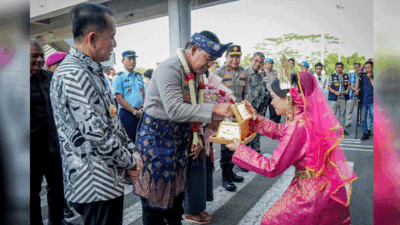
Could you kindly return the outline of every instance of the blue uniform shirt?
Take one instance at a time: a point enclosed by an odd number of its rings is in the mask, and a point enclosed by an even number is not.
[[[133,75],[126,70],[124,70],[120,75],[116,77],[114,82],[113,83],[113,89],[115,94],[122,94],[123,99],[124,99],[134,108],[139,108],[143,107],[143,100],[142,95],[146,92],[143,79],[139,73],[135,72],[134,73]],[[120,109],[123,108],[120,104],[119,106]]]

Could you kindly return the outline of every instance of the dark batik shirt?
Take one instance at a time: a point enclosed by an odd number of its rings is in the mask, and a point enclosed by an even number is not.
[[[117,103],[112,96],[111,89],[107,86],[100,63],[94,61],[86,55],[72,48],[54,74],[51,84],[51,100],[54,112],[55,121],[60,139],[60,146],[63,160],[64,184],[65,196],[68,201],[79,203],[85,203],[110,200],[123,195],[124,187],[122,181],[125,175],[125,171],[134,167],[135,163],[133,156],[135,145],[129,138],[117,114],[113,115],[110,111],[110,106],[117,108]]]

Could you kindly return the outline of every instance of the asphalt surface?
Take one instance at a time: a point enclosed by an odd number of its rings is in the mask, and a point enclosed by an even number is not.
[[[236,183],[238,189],[234,192],[228,192],[223,189],[221,185],[221,171],[219,166],[220,148],[217,143],[215,146],[215,161],[216,171],[213,178],[214,194],[214,201],[207,203],[207,210],[213,213],[213,220],[210,224],[222,225],[245,224],[259,224],[263,215],[274,203],[278,199],[289,184],[294,175],[294,171],[293,167],[289,168],[286,172],[279,176],[274,178],[268,178],[261,175],[250,172],[246,173],[238,171],[236,166],[234,170],[238,174],[245,177],[245,181],[241,183]],[[352,126],[345,129],[351,134],[345,137],[341,144],[342,148],[347,159],[352,165],[359,179],[353,182],[353,193],[351,197],[350,206],[351,217],[353,225],[364,225],[373,224],[373,137],[365,141],[360,141],[362,134],[361,127],[358,127],[358,132],[357,139],[355,139],[356,133],[356,112],[353,117],[353,122]],[[138,197],[131,192],[131,186],[126,185],[124,204],[124,224],[133,224],[137,225],[142,224],[141,217],[141,205]],[[279,142],[265,137],[261,137],[261,143],[262,149],[261,153],[269,157]],[[44,224],[47,224],[47,207],[44,187],[42,193],[42,208]],[[70,224],[83,224],[79,215],[75,214],[75,217],[67,220]],[[184,221],[183,224],[195,224]]]

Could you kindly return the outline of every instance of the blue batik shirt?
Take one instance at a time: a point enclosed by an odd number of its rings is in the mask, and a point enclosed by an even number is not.
[[[113,83],[113,89],[115,94],[122,94],[123,99],[127,101],[133,108],[142,108],[143,106],[143,95],[144,95],[146,91],[143,79],[141,75],[135,71],[134,72],[133,74],[129,73],[125,68],[124,71],[117,77]],[[120,109],[123,108],[120,104],[119,106]]]
[[[351,72],[349,72],[349,79],[352,86],[355,87],[358,77],[356,73],[353,71]],[[358,99],[358,96],[354,94],[356,92],[351,89],[350,88],[349,95],[349,99]]]

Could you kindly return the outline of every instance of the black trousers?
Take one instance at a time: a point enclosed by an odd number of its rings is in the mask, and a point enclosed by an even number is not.
[[[81,216],[84,222],[84,225],[123,225],[123,213],[124,195],[111,200],[94,202],[90,203],[77,203],[69,202],[69,205],[75,209]]]
[[[41,192],[43,176],[46,176],[47,186],[48,222],[49,225],[58,224],[62,224],[64,219],[64,198],[62,166],[61,161],[60,151],[46,152],[33,152],[39,149],[32,149],[31,153],[30,170],[31,171],[30,178],[31,185],[30,210],[30,220],[31,224],[39,225],[43,224],[40,204],[41,200],[39,194]]]
[[[136,141],[136,133],[138,129],[139,120],[141,120],[128,111],[122,108],[121,107],[119,114],[121,121],[130,139],[135,143]]]
[[[234,165],[232,162],[232,157],[234,153],[234,152],[229,150],[226,146],[226,145],[221,144],[221,151],[220,164],[222,172],[222,177],[223,179],[231,173]]]
[[[172,208],[164,210],[149,207],[147,204],[147,199],[143,198],[141,198],[142,206],[143,212],[142,210],[143,216],[142,214],[143,225],[167,225],[165,224],[174,225],[181,225],[182,223],[182,216],[184,212],[183,206],[183,202],[185,194],[185,192],[183,192],[176,197],[175,197]]]
[[[271,103],[272,103],[272,98],[270,95],[268,99],[268,103],[267,107],[269,110],[270,120],[274,121],[276,123],[280,123],[281,119],[281,116],[276,114],[276,113],[275,109]]]

